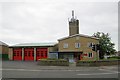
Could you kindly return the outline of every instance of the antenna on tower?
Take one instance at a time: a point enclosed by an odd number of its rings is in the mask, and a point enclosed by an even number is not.
[[[74,10],[72,10],[72,17],[74,20]]]

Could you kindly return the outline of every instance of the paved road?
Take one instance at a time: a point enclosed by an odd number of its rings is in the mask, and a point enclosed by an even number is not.
[[[2,70],[1,68],[2,72],[2,77],[5,78],[118,78],[118,66],[109,66],[93,67],[70,67],[54,66],[40,66],[36,64],[38,63],[34,62],[30,62],[14,61],[3,61]]]
[[[20,69],[4,69],[3,72],[3,76],[2,74],[3,78],[116,78],[118,77],[118,73],[117,72],[113,72],[109,71],[111,72],[102,70],[92,71],[82,71],[68,70],[34,70]]]

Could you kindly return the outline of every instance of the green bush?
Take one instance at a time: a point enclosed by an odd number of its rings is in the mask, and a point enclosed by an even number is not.
[[[120,60],[100,60],[98,61],[78,61],[76,65],[77,66],[100,66],[113,65],[118,65],[120,62]]]
[[[66,60],[63,60],[59,59],[61,60],[57,59],[40,59],[39,61],[38,59],[38,64],[41,65],[46,65],[50,66],[48,65],[57,66],[68,66],[69,64],[70,63]]]
[[[114,57],[110,57],[107,59],[120,59],[120,56],[112,56]]]
[[[55,58],[47,58],[47,60],[58,60]]]
[[[77,63],[95,63],[97,61],[79,61],[81,60],[77,61]]]

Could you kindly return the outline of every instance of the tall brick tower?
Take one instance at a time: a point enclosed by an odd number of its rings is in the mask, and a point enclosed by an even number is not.
[[[72,9],[72,17],[70,21],[69,22],[69,36],[77,34],[79,34],[79,20],[75,18],[74,17],[74,11]]]

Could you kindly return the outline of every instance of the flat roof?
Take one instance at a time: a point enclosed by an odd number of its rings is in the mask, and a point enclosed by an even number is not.
[[[53,42],[55,43],[22,43],[10,46],[11,47],[40,47],[53,46],[57,44],[58,43]]]

